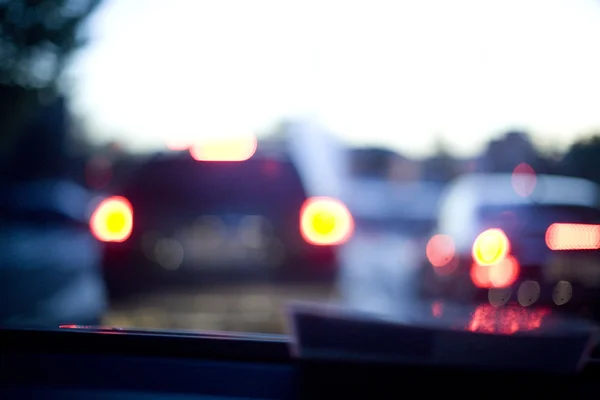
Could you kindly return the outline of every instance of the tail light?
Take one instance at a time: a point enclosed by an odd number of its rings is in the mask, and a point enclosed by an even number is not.
[[[338,245],[347,241],[351,236],[354,230],[354,220],[349,210],[341,201],[331,198],[317,197],[307,199],[302,206],[300,213],[300,228],[302,236],[306,242],[315,245],[325,246],[328,245]]]
[[[131,234],[133,226],[133,210],[131,205],[126,198],[117,196],[105,199],[97,206],[90,219],[90,229],[93,235],[99,240],[105,242],[123,242],[128,239]]]
[[[475,239],[472,250],[473,262],[470,273],[471,279],[474,285],[480,288],[504,288],[512,285],[517,279],[520,273],[520,265],[517,259],[509,254],[510,250],[510,242],[503,230],[494,228],[483,232]]]
[[[481,288],[504,288],[512,285],[517,279],[520,273],[520,265],[515,257],[508,255],[500,261],[491,265],[481,265],[477,263],[473,263],[470,273],[471,279],[475,286]]]
[[[448,275],[453,274],[458,266],[459,260],[456,256],[456,250],[454,242],[451,236],[441,234],[437,234],[432,236],[427,243],[425,251],[427,259],[434,268],[434,271],[439,275]]]
[[[446,235],[436,234],[429,239],[426,246],[426,256],[430,263],[435,267],[443,267],[449,264],[455,256],[455,246],[452,237]]]
[[[600,249],[600,225],[564,223],[554,223],[546,230],[545,240],[549,249],[554,250],[595,250]]]
[[[503,260],[510,251],[510,243],[504,232],[500,229],[488,229],[480,234],[475,240],[472,249],[472,255],[475,262],[480,265],[491,265],[496,264]]]

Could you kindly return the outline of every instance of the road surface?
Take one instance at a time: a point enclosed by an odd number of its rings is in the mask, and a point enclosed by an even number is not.
[[[176,329],[242,331],[269,333],[286,333],[284,315],[286,304],[293,300],[304,300],[326,302],[337,300],[336,287],[325,285],[285,285],[263,284],[234,284],[215,288],[203,289],[200,293],[191,289],[163,291],[142,295],[111,305],[104,319],[104,325],[123,327]]]
[[[288,333],[285,318],[286,306],[291,302],[300,300],[305,301],[341,304],[362,311],[390,315],[414,323],[440,323],[456,328],[487,332],[506,333],[537,329],[557,313],[557,308],[552,309],[541,307],[514,307],[509,304],[499,304],[491,295],[489,303],[468,306],[442,301],[423,301],[416,297],[417,273],[419,255],[410,237],[392,234],[374,236],[357,234],[340,252],[341,268],[338,282],[334,285],[315,284],[311,285],[254,284],[244,283],[175,291],[171,289],[142,295],[112,304],[103,321],[105,325],[121,327],[236,331],[270,333]],[[582,309],[582,314],[590,311]]]

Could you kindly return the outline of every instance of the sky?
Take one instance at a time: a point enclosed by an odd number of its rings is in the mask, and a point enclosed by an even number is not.
[[[487,140],[510,128],[528,129],[542,146],[564,146],[600,124],[600,0],[429,0],[413,1],[391,0],[107,0],[86,29],[92,42],[74,61],[68,74],[73,82],[73,109],[87,118],[96,140],[118,139],[133,148],[148,149],[163,146],[166,139],[195,140],[199,138],[262,132],[284,117],[298,117],[316,121],[349,143],[387,145],[414,156],[430,154],[439,137],[458,155],[471,155],[481,150]]]

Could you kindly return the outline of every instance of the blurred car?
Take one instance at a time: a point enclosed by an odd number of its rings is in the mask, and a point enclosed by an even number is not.
[[[51,179],[34,180],[34,181],[3,183],[0,195],[0,326],[57,327],[61,324],[99,324],[108,304],[101,272],[101,244],[90,233],[88,225],[88,207],[92,199],[92,193],[69,180]]]
[[[203,285],[232,280],[320,281],[333,282],[337,273],[336,247],[343,243],[353,234],[354,222],[347,208],[339,199],[341,179],[336,172],[337,157],[343,150],[325,133],[304,125],[290,124],[279,137],[260,141],[250,138],[235,142],[230,140],[193,146],[189,150],[156,154],[138,167],[116,190],[114,197],[106,199],[93,219],[92,228],[98,238],[106,242],[104,272],[111,294],[118,296],[153,287],[175,284]]]
[[[67,151],[69,123],[66,99],[59,97],[33,108],[8,147],[3,147],[0,159],[0,326],[49,327],[55,328],[60,324],[98,324],[107,308],[106,292],[101,272],[102,244],[91,235],[88,224],[94,193],[78,184],[71,174],[74,167]]]
[[[535,304],[557,305],[566,308],[592,304],[600,299],[600,192],[597,185],[584,179],[559,176],[527,174],[470,174],[457,178],[448,188],[441,200],[439,220],[436,234],[432,236],[423,252],[424,258],[422,273],[423,292],[427,295],[466,301],[486,300],[498,305],[517,300],[523,307]]]

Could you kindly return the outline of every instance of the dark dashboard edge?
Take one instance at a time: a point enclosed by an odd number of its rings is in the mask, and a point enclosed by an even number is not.
[[[344,369],[372,367],[377,369],[398,368],[416,370],[431,368],[456,372],[466,368],[451,366],[443,366],[397,365],[385,363],[360,362],[344,360],[325,360],[295,359],[290,352],[290,342],[286,336],[251,334],[244,335],[240,334],[172,332],[157,333],[145,331],[134,332],[117,330],[41,330],[0,328],[0,353],[20,353],[69,354],[83,355],[88,354],[140,357],[183,358],[258,363],[296,364],[301,367],[320,368],[329,368],[335,365]],[[588,361],[582,372],[583,376],[600,377],[600,360],[593,359]]]
[[[266,337],[248,335],[244,336],[206,333],[168,333],[135,332],[102,330],[97,331],[83,330],[40,330],[0,328],[0,340],[2,351],[77,354],[85,353],[100,354],[110,354],[126,356],[168,357],[181,358],[200,358],[227,361],[286,363],[291,361],[288,341],[282,338]],[[168,340],[168,346],[164,346],[166,340]]]

